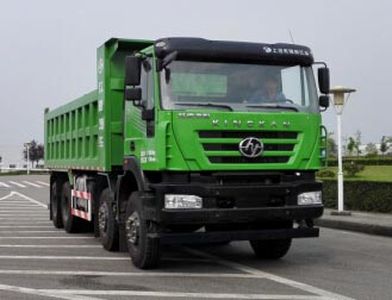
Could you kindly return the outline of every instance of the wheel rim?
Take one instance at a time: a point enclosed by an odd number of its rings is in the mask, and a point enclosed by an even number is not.
[[[101,233],[106,233],[107,229],[108,220],[109,216],[109,209],[107,203],[106,204],[105,202],[100,205],[99,210],[98,218],[99,222],[99,229]]]
[[[127,241],[130,243],[134,245],[138,245],[139,240],[140,224],[140,219],[137,212],[133,212],[128,218],[126,221],[126,231]]]

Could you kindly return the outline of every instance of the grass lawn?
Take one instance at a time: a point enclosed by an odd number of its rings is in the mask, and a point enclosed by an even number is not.
[[[348,177],[346,174],[344,179],[351,180],[376,181],[392,182],[392,166],[365,166],[365,169],[357,174],[356,177]],[[327,169],[333,170],[337,175],[337,167],[330,167]]]

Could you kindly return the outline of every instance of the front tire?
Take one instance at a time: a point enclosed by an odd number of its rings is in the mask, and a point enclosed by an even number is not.
[[[148,237],[148,233],[156,232],[157,228],[156,224],[153,223],[142,218],[142,203],[138,192],[133,192],[128,201],[126,212],[125,225],[125,231],[128,250],[134,265],[141,269],[150,269],[155,267],[158,265],[160,258],[160,243],[158,238],[152,238]]]
[[[284,239],[280,240],[254,240],[249,242],[256,256],[263,259],[269,259],[274,260],[279,259],[286,255],[289,250],[291,245],[292,239]]]
[[[113,209],[113,206],[110,200],[110,190],[107,188],[103,190],[99,199],[98,220],[99,235],[100,237],[101,243],[106,250],[111,251],[117,251],[119,247],[119,230],[117,222],[115,218],[115,213]]]
[[[276,260],[281,258],[287,254],[291,246],[292,241],[291,237],[287,239],[271,240],[251,240],[250,244],[256,256],[260,258],[265,259]],[[289,229],[293,227],[293,221],[287,221],[285,222],[279,222],[274,224],[270,224],[262,226],[263,228],[270,229]]]

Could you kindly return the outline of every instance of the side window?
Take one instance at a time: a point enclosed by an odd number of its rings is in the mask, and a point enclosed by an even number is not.
[[[142,88],[142,101],[145,105],[147,109],[150,109],[154,107],[154,88],[153,73],[152,68],[151,59],[146,59],[148,60],[143,61],[141,71],[141,83],[140,87]]]
[[[310,101],[308,90],[308,82],[305,70],[305,68],[295,66],[283,69],[282,69],[281,73],[282,77],[282,91],[287,99],[293,100],[295,104],[303,106],[308,106]]]
[[[287,99],[289,99],[293,101],[298,105],[301,100],[301,90],[302,92],[301,85],[301,78],[300,69],[297,66],[288,68],[282,70],[281,74],[282,78],[282,91]]]

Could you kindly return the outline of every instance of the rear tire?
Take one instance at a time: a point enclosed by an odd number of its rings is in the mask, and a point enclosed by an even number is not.
[[[157,227],[155,223],[142,219],[142,205],[138,192],[133,192],[130,197],[127,204],[125,223],[125,233],[128,250],[134,265],[141,269],[150,269],[155,267],[158,265],[160,258],[160,242],[158,238],[149,238],[147,233],[152,233],[157,231]]]
[[[63,184],[63,185],[61,193],[61,210],[62,220],[64,227],[65,231],[69,233],[73,233],[78,232],[81,228],[83,224],[82,223],[83,220],[71,214],[71,190],[69,182],[68,181]]]
[[[63,225],[61,212],[61,208],[58,190],[58,182],[54,181],[51,186],[51,190],[50,209],[51,217],[53,224],[55,228],[63,228]]]
[[[100,237],[101,243],[106,250],[111,251],[117,251],[119,247],[119,230],[112,204],[110,200],[110,190],[107,188],[102,191],[99,199],[98,220],[99,235]]]

